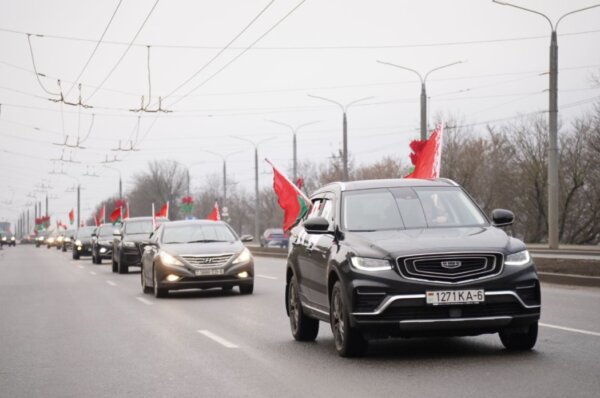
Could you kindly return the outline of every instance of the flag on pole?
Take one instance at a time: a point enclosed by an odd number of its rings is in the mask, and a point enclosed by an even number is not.
[[[168,218],[169,212],[169,202],[167,201],[155,215],[157,217],[161,217]]]
[[[124,212],[123,219],[124,220],[129,218],[129,204],[127,201],[125,204],[125,208]]]
[[[215,201],[212,211],[207,215],[206,219],[209,220],[217,221],[221,220],[220,212],[219,211],[219,207],[217,201]]]
[[[109,219],[110,221],[113,225],[117,223],[117,222],[121,222],[122,217],[121,214],[121,207],[116,207],[110,215]]]
[[[288,231],[297,224],[308,211],[311,205],[310,199],[294,184],[283,174],[267,159],[264,160],[272,166],[274,175],[273,178],[273,187],[278,199],[279,206],[283,209],[284,213],[283,230]]]
[[[74,211],[75,210],[71,209],[68,214],[70,224],[71,226],[74,222]]]
[[[99,215],[95,216],[95,220],[96,226],[98,226],[105,222],[105,205],[103,205],[100,209],[98,214]]]
[[[412,151],[410,158],[414,168],[412,172],[404,178],[416,178],[425,179],[438,178],[440,170],[443,135],[443,125],[439,124],[427,140],[414,140],[409,144]]]
[[[102,218],[101,216],[102,220],[102,223],[106,223],[106,204],[104,204],[102,208]]]
[[[156,221],[155,206],[153,202],[152,205],[152,220],[153,232],[156,228]]]

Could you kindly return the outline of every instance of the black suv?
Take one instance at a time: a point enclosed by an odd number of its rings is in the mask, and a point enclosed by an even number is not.
[[[92,236],[92,263],[97,264],[101,264],[103,259],[112,259],[113,243],[113,232],[120,227],[120,224],[116,225],[110,223],[106,223],[97,227]]]
[[[112,272],[123,274],[128,273],[130,266],[141,266],[141,258],[142,252],[141,243],[149,238],[153,231],[153,226],[152,217],[137,217],[133,218],[127,218],[123,223],[121,229],[114,234],[112,260]],[[164,218],[160,218],[155,221],[159,225],[170,220]]]
[[[287,267],[286,306],[294,339],[302,341],[314,340],[318,333],[319,321],[330,322],[337,352],[342,356],[356,356],[364,353],[369,339],[392,337],[433,336],[459,336],[497,333],[507,349],[529,350],[535,345],[541,308],[540,286],[534,265],[524,243],[507,235],[500,227],[511,224],[514,217],[510,211],[499,209],[493,211],[490,221],[463,189],[451,180],[443,179],[429,180],[401,179],[361,181],[330,184],[318,190],[312,197],[312,206],[302,224],[293,229]]]
[[[91,255],[92,241],[92,234],[96,227],[92,226],[84,227],[78,229],[73,237],[74,241],[72,245],[72,258],[78,261],[81,256],[87,256]]]

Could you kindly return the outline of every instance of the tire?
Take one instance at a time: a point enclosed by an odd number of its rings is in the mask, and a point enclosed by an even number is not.
[[[506,349],[511,350],[520,351],[531,350],[536,344],[538,332],[538,323],[537,321],[527,327],[527,330],[523,331],[519,331],[503,330],[499,332],[499,336],[502,343]]]
[[[63,246],[62,248],[62,252],[66,252],[67,251],[66,246]]]
[[[142,265],[141,274],[141,280],[142,292],[145,294],[149,294],[153,292],[153,291],[152,287],[147,286],[146,283],[144,275],[144,268]]]
[[[330,319],[331,327],[334,337],[335,348],[339,355],[343,357],[355,357],[364,355],[367,347],[367,342],[359,331],[350,326],[348,308],[342,289],[341,283],[338,280],[334,285],[331,296],[330,305]]]
[[[97,256],[96,259],[96,264],[100,264],[98,265],[102,264],[102,260],[101,256]]]
[[[158,285],[157,279],[156,272],[155,268],[153,268],[153,288],[154,296],[157,298],[164,298],[168,296],[168,290],[163,288],[159,288]]]
[[[114,258],[113,256],[112,263],[112,272],[115,273],[118,271],[118,264]]]
[[[121,274],[127,274],[129,270],[129,267],[125,264],[123,264],[122,258],[120,258],[118,264],[118,273]]]
[[[248,295],[253,293],[253,289],[254,285],[252,282],[252,284],[240,285],[239,286],[240,293],[243,295]]]
[[[314,341],[318,335],[319,327],[319,320],[308,317],[303,312],[299,294],[297,282],[295,276],[292,276],[288,284],[286,301],[287,309],[289,316],[291,332],[295,340],[300,341]]]

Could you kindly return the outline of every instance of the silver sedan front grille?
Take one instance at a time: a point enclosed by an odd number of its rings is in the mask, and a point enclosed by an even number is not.
[[[232,258],[233,254],[229,253],[230,254],[224,254],[196,255],[182,255],[181,257],[188,263],[195,268],[210,268],[219,267],[224,265]]]

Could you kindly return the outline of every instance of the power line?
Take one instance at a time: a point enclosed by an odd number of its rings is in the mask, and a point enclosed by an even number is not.
[[[31,42],[31,34],[27,34],[27,39],[29,47],[31,59],[35,74],[37,80],[41,88],[48,94],[54,96],[59,96],[60,94],[50,92],[42,83],[40,78],[40,74],[37,70],[34,54]]]
[[[367,50],[372,49],[376,50],[387,49],[433,47],[486,44],[547,39],[547,35],[540,35],[538,36],[527,36],[504,38],[460,41],[435,42],[427,43],[410,43],[386,45],[359,45],[355,44],[345,45],[301,46],[260,46],[254,47],[251,49],[257,51],[268,50],[350,50],[363,49]],[[141,43],[133,44],[131,46],[144,47],[149,45],[156,48],[175,49],[187,49],[210,50],[221,49],[222,46],[198,45],[159,44]],[[85,38],[70,36],[33,33],[37,37],[43,38],[74,41],[89,42],[96,42],[96,39]],[[600,33],[600,30],[588,30],[565,33],[561,33],[561,37],[573,36]],[[116,41],[103,41],[104,44],[123,46],[130,46],[131,43]],[[0,32],[19,34],[29,34],[26,32],[12,29],[0,28]],[[229,50],[241,50],[245,47],[239,47],[231,46]]]
[[[92,52],[84,65],[82,69],[70,88],[67,92],[65,96],[67,97],[80,79],[91,61],[103,40],[105,35],[107,32],[117,12],[121,5],[123,0],[119,0],[117,5],[111,17],[102,34],[100,38],[97,42]]]
[[[111,76],[120,64],[127,54],[143,28],[152,14],[158,4],[160,0],[156,0],[154,4],[146,16],[146,17],[134,36],[121,56],[113,67],[100,84],[92,93],[86,100],[88,103],[90,99],[95,96],[95,95]]]

